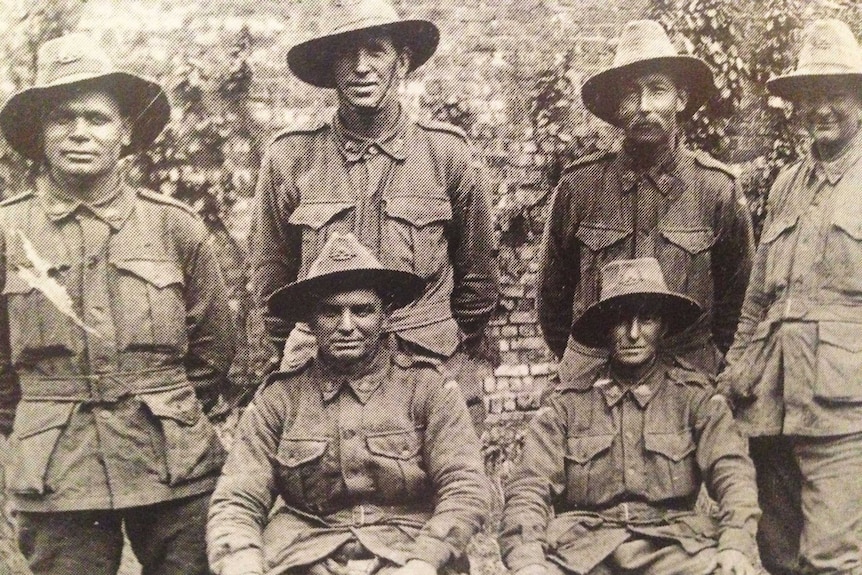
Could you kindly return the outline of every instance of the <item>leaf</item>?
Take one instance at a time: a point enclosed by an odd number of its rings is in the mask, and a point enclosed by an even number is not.
[[[57,310],[72,319],[75,324],[88,333],[96,337],[104,337],[97,330],[85,324],[74,311],[72,301],[65,288],[48,274],[53,266],[49,261],[41,257],[25,234],[20,229],[16,232],[20,237],[25,254],[34,268],[36,273],[25,267],[17,266],[18,276],[29,285],[44,295],[54,306]]]

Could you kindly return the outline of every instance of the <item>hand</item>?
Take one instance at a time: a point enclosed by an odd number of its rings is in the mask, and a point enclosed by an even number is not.
[[[437,575],[437,569],[429,563],[418,559],[410,559],[406,564],[391,572],[390,575]]]
[[[515,571],[513,575],[547,575],[548,569],[546,565],[542,564],[530,564],[519,569]]]
[[[746,555],[739,551],[734,549],[726,549],[717,553],[716,560],[717,566],[714,572],[720,575],[758,575],[761,571],[755,568]]]

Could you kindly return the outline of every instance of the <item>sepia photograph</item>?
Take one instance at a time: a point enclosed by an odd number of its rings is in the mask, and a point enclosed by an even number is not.
[[[0,0],[0,575],[862,575],[862,2],[855,0],[240,0]]]

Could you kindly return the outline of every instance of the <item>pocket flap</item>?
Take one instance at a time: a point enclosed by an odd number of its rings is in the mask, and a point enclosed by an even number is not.
[[[310,462],[319,458],[325,453],[329,443],[328,439],[290,438],[282,438],[278,448],[277,458],[279,462],[289,468],[295,468]]]
[[[818,327],[819,341],[852,352],[858,352],[862,351],[862,324],[858,323],[842,322],[820,322]]]
[[[681,432],[663,433],[645,433],[644,438],[644,445],[646,450],[660,454],[676,462],[680,462],[687,456],[695,450],[695,445],[689,429]]]
[[[415,431],[398,431],[381,434],[377,434],[367,437],[366,441],[369,451],[377,455],[383,456],[396,459],[408,460],[418,456],[421,446],[418,436]]]
[[[305,225],[317,231],[337,215],[347,210],[355,207],[355,204],[347,202],[322,202],[320,203],[302,203],[295,208],[288,220],[292,225]]]
[[[620,241],[632,233],[630,229],[614,228],[589,224],[581,223],[575,235],[593,252],[598,252]]]
[[[41,402],[22,401],[17,405],[13,430],[14,435],[19,439],[25,439],[52,429],[65,427],[68,423],[76,405],[74,402]]]
[[[858,218],[858,214],[850,214],[855,217],[845,220],[840,217],[833,222],[834,226],[841,230],[852,238],[856,240],[862,241],[862,225]]]
[[[9,269],[6,273],[5,283],[3,290],[3,294],[25,294],[31,292],[34,288],[30,284],[20,277],[17,271]]]
[[[158,418],[170,419],[189,426],[195,425],[203,415],[202,408],[193,388],[188,386],[154,393],[147,393],[138,395],[139,400],[144,403],[153,415]]]
[[[700,253],[710,248],[715,243],[715,238],[711,230],[703,228],[689,229],[681,229],[661,228],[659,231],[668,241],[681,248],[692,255]]]
[[[417,227],[422,227],[438,221],[448,221],[452,219],[452,211],[451,204],[448,199],[442,198],[416,197],[396,197],[386,199],[385,210],[390,217],[407,221]]]
[[[796,225],[798,218],[797,214],[792,216],[780,218],[772,222],[763,232],[761,236],[761,243],[771,243],[786,231],[791,229]]]
[[[611,447],[615,436],[611,434],[603,435],[577,437],[571,437],[567,438],[567,452],[565,457],[574,461],[580,464],[584,464],[593,459],[598,455]]]
[[[161,289],[173,284],[184,285],[184,277],[182,271],[176,263],[168,261],[162,261],[134,259],[112,261],[113,265],[122,270],[130,273]]]

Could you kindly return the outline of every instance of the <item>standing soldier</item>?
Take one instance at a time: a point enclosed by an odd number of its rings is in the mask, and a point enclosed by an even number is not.
[[[333,232],[353,232],[387,267],[417,273],[425,282],[425,289],[418,301],[394,313],[389,323],[401,349],[440,360],[445,371],[459,380],[476,420],[481,406],[479,366],[475,360],[497,300],[498,274],[492,246],[492,225],[488,187],[479,167],[473,163],[464,133],[451,125],[409,120],[398,101],[398,89],[406,74],[422,65],[434,53],[439,37],[438,28],[426,20],[401,20],[387,0],[330,1],[325,8],[321,24],[324,34],[293,47],[288,54],[289,67],[298,78],[316,87],[337,90],[338,110],[330,122],[281,133],[268,147],[258,178],[252,250],[253,275],[259,315],[264,317],[266,297],[280,287],[307,275],[309,267]],[[270,316],[265,318],[268,334],[278,342],[288,336],[283,367],[295,367],[309,357],[302,349],[315,346],[313,338],[302,324],[297,327]],[[256,338],[253,347],[269,348],[265,338]]]
[[[623,29],[613,66],[589,78],[582,88],[583,103],[593,114],[625,131],[621,151],[588,156],[567,167],[555,194],[543,241],[543,253],[538,296],[539,319],[547,344],[562,359],[561,371],[579,375],[594,370],[606,353],[586,347],[569,337],[571,324],[598,298],[598,272],[604,264],[617,258],[657,257],[672,289],[697,300],[704,312],[693,325],[667,342],[667,350],[706,372],[715,374],[722,354],[731,344],[748,277],[753,246],[751,223],[732,171],[705,153],[689,151],[680,144],[679,123],[689,118],[715,90],[710,69],[700,58],[678,55],[662,27],[654,21],[633,21]]]
[[[812,146],[805,158],[780,173],[769,194],[769,214],[760,243],[734,344],[728,354],[728,368],[719,381],[737,407],[737,418],[751,438],[751,453],[756,466],[760,500],[764,515],[758,539],[767,568],[775,574],[794,573],[799,565],[804,573],[862,573],[862,383],[862,180],[862,53],[847,24],[834,20],[815,21],[805,30],[797,70],[767,82],[770,92],[793,103],[796,114],[811,136]]]
[[[6,482],[19,518],[21,548],[36,575],[115,575],[120,565],[124,530],[146,574],[208,574],[205,547],[205,523],[208,501],[225,454],[206,414],[216,401],[234,351],[233,328],[224,283],[207,229],[188,207],[163,196],[125,184],[118,161],[149,146],[168,121],[171,107],[159,85],[115,68],[101,46],[83,34],[72,34],[45,43],[38,52],[37,85],[14,94],[0,111],[0,128],[14,150],[43,167],[34,187],[0,203],[3,303],[8,315],[2,323],[2,432],[10,436],[12,459]]]

